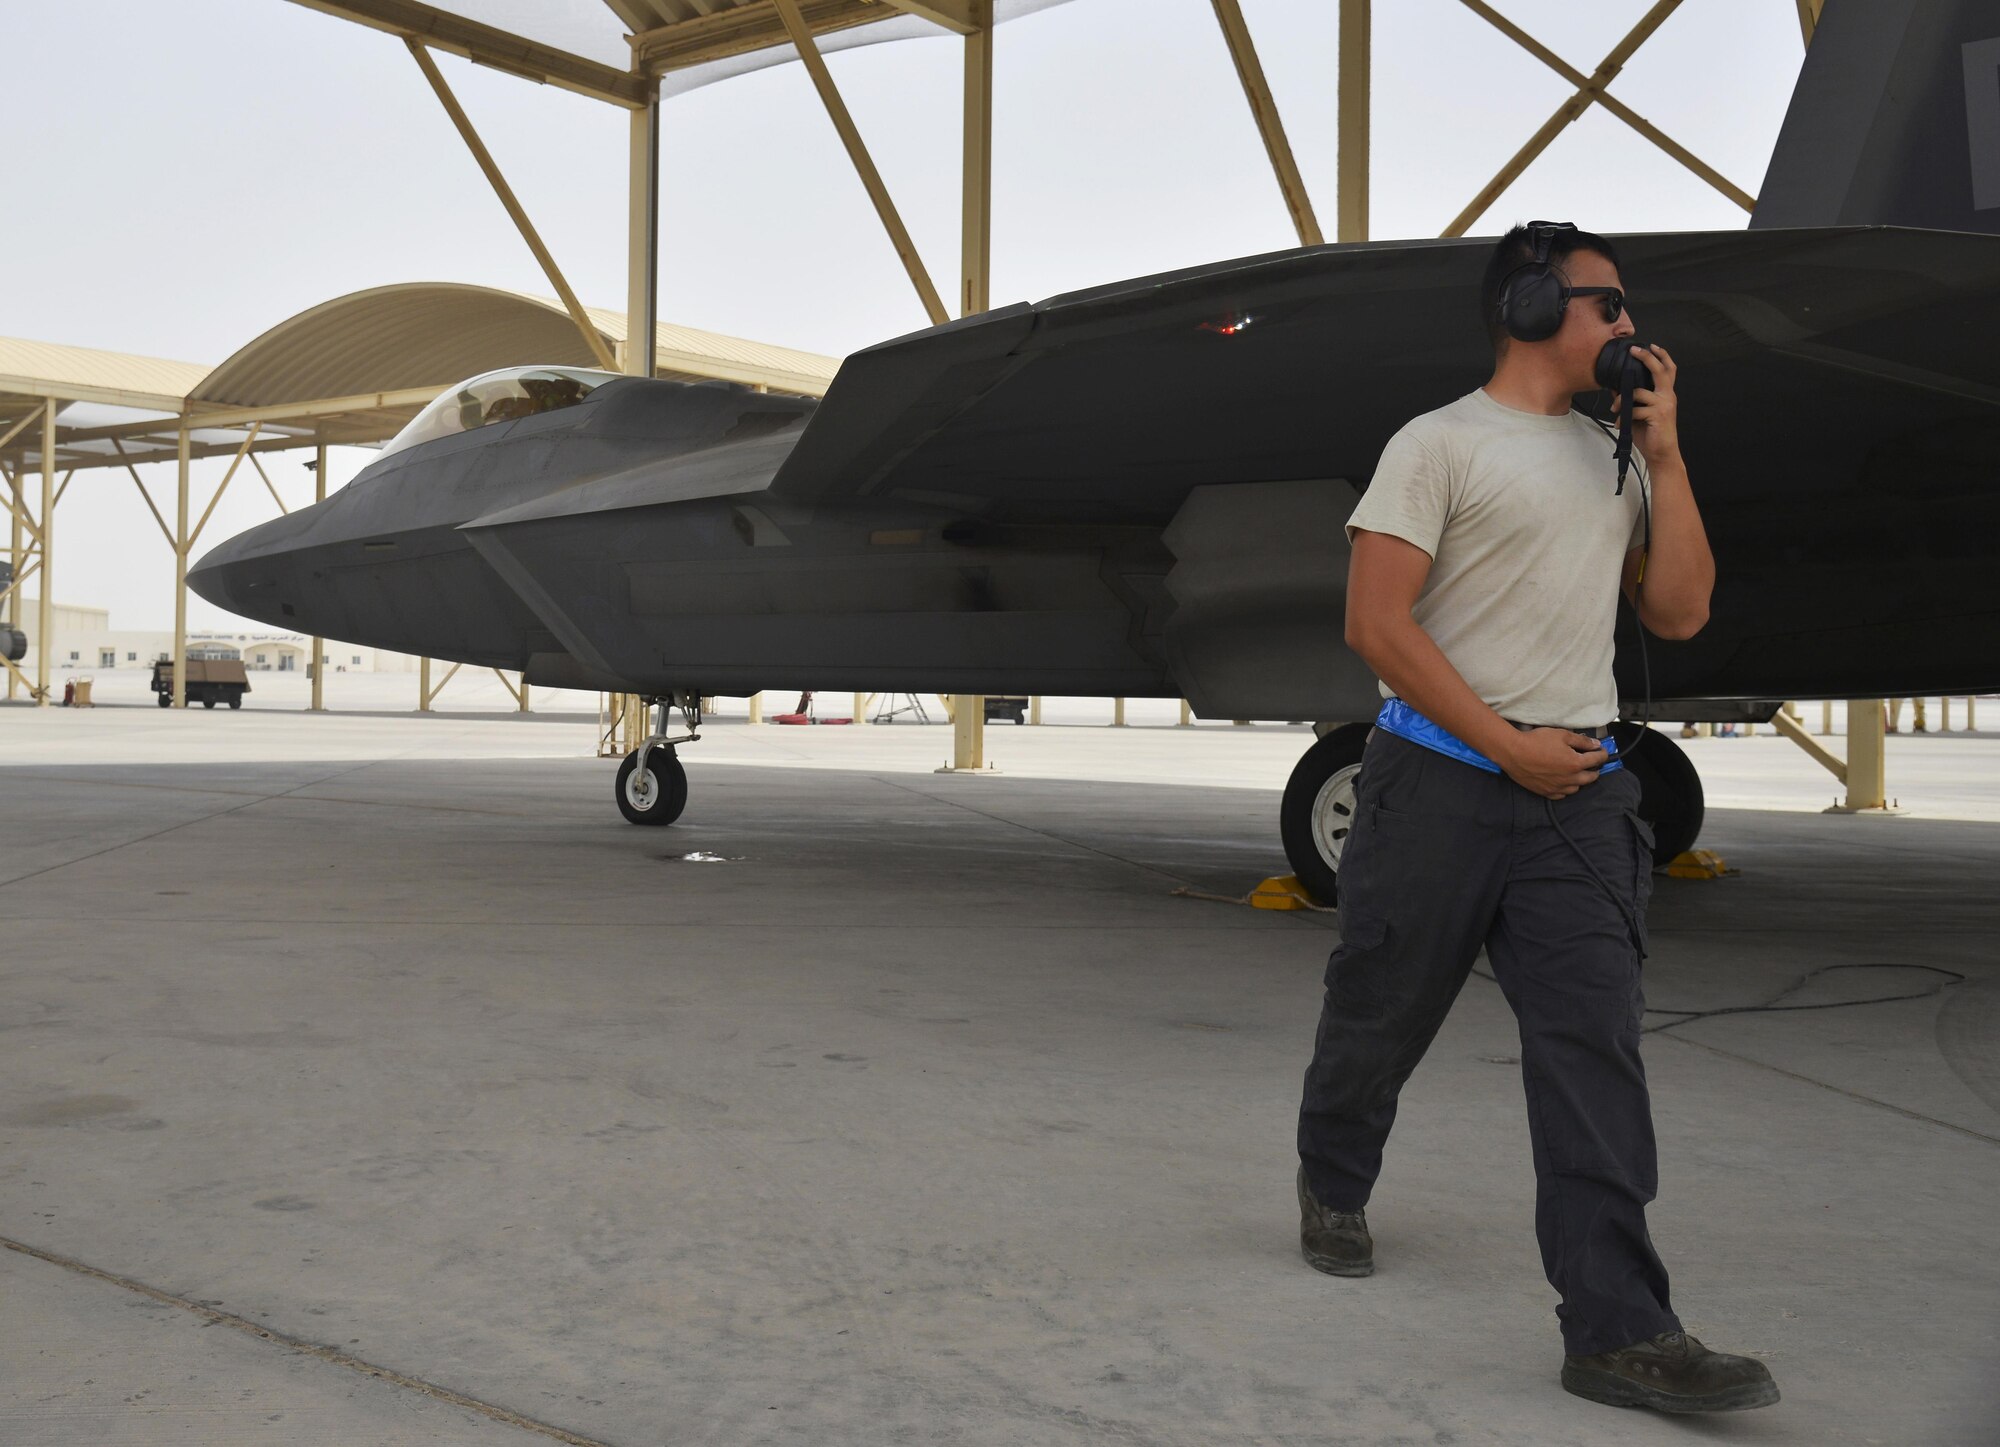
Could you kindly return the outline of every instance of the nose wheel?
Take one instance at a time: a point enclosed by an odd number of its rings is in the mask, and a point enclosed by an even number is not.
[[[1316,742],[1299,761],[1288,782],[1280,807],[1280,830],[1285,852],[1294,874],[1318,903],[1332,908],[1338,901],[1338,872],[1356,810],[1356,791],[1362,756],[1370,726],[1364,722],[1338,727]]]
[[[623,759],[617,774],[614,799],[627,822],[643,825],[670,825],[680,817],[687,803],[688,779],[676,751],[678,744],[698,741],[700,703],[698,695],[681,695],[658,701],[658,730]],[[670,711],[678,703],[687,721],[688,733],[670,738],[666,733]]]

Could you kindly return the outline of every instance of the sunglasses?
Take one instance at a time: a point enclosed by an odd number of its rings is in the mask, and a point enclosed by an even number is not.
[[[1571,298],[1582,296],[1599,296],[1604,322],[1615,323],[1623,313],[1626,302],[1622,290],[1612,287],[1572,287],[1568,293]]]

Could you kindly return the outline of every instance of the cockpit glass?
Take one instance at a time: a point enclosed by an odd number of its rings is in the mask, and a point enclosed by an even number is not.
[[[443,393],[411,420],[378,454],[378,458],[424,443],[487,425],[537,415],[575,405],[606,382],[618,379],[617,373],[577,368],[543,366],[506,369],[482,374]]]

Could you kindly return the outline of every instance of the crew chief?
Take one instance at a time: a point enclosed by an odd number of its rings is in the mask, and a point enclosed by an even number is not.
[[[1515,227],[1491,252],[1479,298],[1496,354],[1483,388],[1410,422],[1391,440],[1351,521],[1345,640],[1380,677],[1391,708],[1484,757],[1497,772],[1389,730],[1388,711],[1367,742],[1339,878],[1341,942],[1333,954],[1299,1121],[1301,1245],[1309,1264],[1334,1276],[1367,1276],[1374,1265],[1365,1212],[1404,1083],[1432,1041],[1482,946],[1517,1021],[1537,1189],[1536,1230],[1565,1345],[1562,1386],[1589,1400],[1683,1412],[1764,1406],[1779,1396],[1762,1362],[1708,1350],[1682,1331],[1643,1214],[1656,1189],[1655,1139],[1639,1046],[1644,915],[1650,888],[1652,834],[1638,816],[1639,784],[1630,769],[1606,771],[1608,726],[1618,711],[1612,633],[1621,589],[1651,634],[1685,640],[1705,626],[1716,569],[1677,439],[1676,365],[1663,347],[1630,347],[1652,376],[1633,396],[1634,440],[1650,482],[1650,550],[1639,484],[1615,492],[1606,434],[1572,407],[1573,395],[1593,390],[1599,351],[1635,335],[1612,244],[1563,223]]]

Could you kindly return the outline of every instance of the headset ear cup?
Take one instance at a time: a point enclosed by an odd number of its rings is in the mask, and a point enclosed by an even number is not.
[[[1527,267],[1511,281],[1503,292],[1502,319],[1508,334],[1517,340],[1532,342],[1547,340],[1559,330],[1566,301],[1566,289],[1553,268],[1545,266]]]

